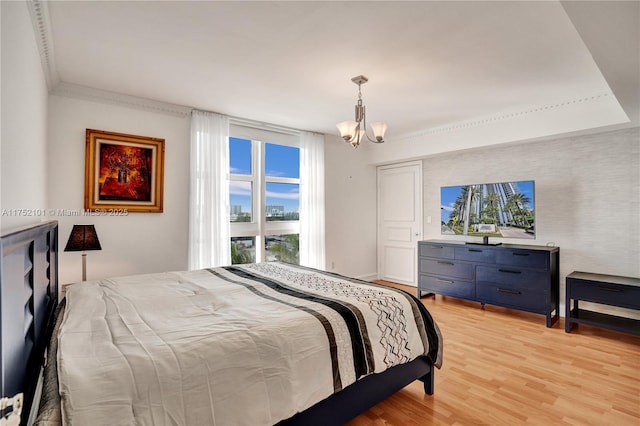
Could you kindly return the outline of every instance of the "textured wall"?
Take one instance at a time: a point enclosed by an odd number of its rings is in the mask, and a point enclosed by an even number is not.
[[[564,304],[564,283],[566,275],[575,270],[640,277],[640,127],[622,130],[518,144],[513,144],[434,156],[424,159],[424,194],[425,238],[440,238],[440,186],[524,180],[535,180],[536,240],[508,240],[516,243],[541,245],[552,243],[560,247],[561,300]]]

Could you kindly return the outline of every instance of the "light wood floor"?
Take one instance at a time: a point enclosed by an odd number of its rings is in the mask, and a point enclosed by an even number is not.
[[[438,323],[444,338],[443,368],[436,371],[434,396],[424,395],[422,383],[415,382],[351,421],[349,426],[378,425],[566,425],[589,425],[640,426],[640,337],[579,325],[569,334],[565,333],[563,318],[552,328],[546,328],[544,316],[490,306],[482,310],[480,304],[441,296],[421,298]],[[415,288],[384,282],[415,294]]]

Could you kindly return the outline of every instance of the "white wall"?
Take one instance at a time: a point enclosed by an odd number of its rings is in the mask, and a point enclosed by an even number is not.
[[[33,215],[35,209],[46,209],[47,205],[46,179],[47,133],[47,88],[28,10],[25,2],[8,2],[4,1],[0,3],[1,13],[1,106],[0,187],[0,204],[4,213],[0,219],[0,226],[3,232],[16,227],[39,222],[45,218],[39,215]]]
[[[164,214],[133,213],[126,217],[72,217],[60,215],[52,217],[60,222],[60,283],[65,284],[81,280],[81,254],[76,252],[66,253],[62,251],[73,224],[95,224],[104,250],[88,252],[87,260],[88,280],[117,275],[187,269],[189,165],[189,133],[190,119],[134,109],[110,103],[88,101],[70,97],[51,95],[49,101],[50,141],[49,172],[48,176],[49,208],[76,211],[83,210],[84,178],[85,129],[89,128],[166,138]],[[355,150],[336,137],[327,137],[325,141],[326,239],[327,269],[350,276],[372,279],[377,276],[376,255],[376,167],[367,163],[366,148]]]
[[[111,276],[187,269],[188,215],[189,191],[189,151],[190,117],[151,112],[110,103],[103,103],[52,95],[49,99],[49,127],[48,188],[50,208],[77,211],[83,210],[85,163],[85,132],[86,128],[161,138],[165,138],[164,213],[132,213],[124,217],[68,217],[60,214],[51,218],[60,221],[60,256],[59,261],[60,283],[65,284],[81,280],[81,253],[63,251],[73,224],[94,224],[102,246],[102,251],[87,252],[87,280]]]
[[[376,167],[367,163],[366,150],[361,147],[355,150],[338,137],[325,136],[325,205],[326,227],[326,269],[345,275],[365,279],[377,279],[376,238]]]
[[[440,236],[440,187],[445,186],[523,180],[535,180],[536,240],[513,240],[518,243],[543,245],[551,242],[560,247],[561,303],[564,304],[564,284],[566,275],[575,270],[636,277],[640,277],[640,127],[573,137],[560,137],[550,140],[498,146],[470,151],[442,154],[424,159],[424,225],[425,239],[434,238],[457,239],[461,238]],[[432,224],[427,223],[427,216],[432,216]]]

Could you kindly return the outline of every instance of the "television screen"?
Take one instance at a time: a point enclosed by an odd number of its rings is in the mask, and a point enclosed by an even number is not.
[[[441,187],[441,235],[463,235],[485,237],[535,239],[534,188],[534,181],[518,181],[516,182],[507,182],[458,186]]]

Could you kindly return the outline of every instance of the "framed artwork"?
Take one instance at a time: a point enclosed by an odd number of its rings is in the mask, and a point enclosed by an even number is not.
[[[85,210],[105,212],[163,212],[163,183],[164,139],[132,135],[91,129],[86,129],[85,172],[85,195],[84,206]]]

